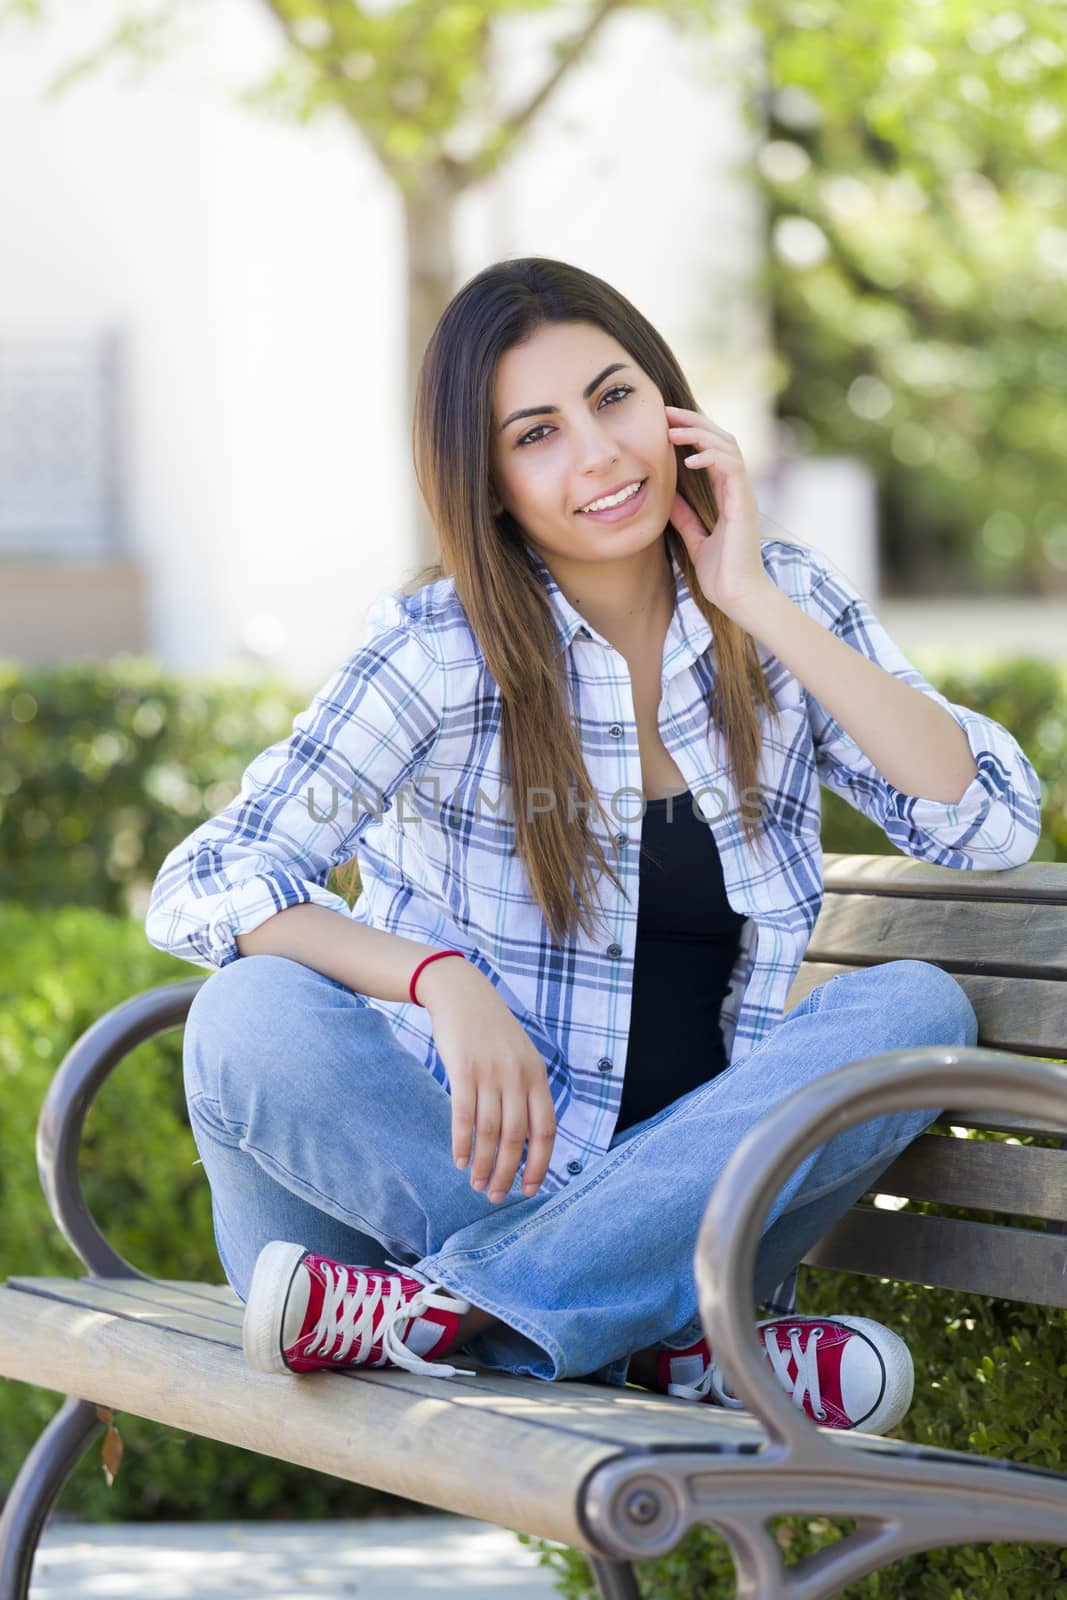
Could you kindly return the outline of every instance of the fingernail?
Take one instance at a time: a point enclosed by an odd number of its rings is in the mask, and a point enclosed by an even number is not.
[[[472,1186],[476,1191],[480,1191],[484,1189],[486,1185],[486,1180],[480,1179],[472,1180]]]

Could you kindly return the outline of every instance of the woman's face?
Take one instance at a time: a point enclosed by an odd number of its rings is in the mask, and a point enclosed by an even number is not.
[[[677,486],[677,460],[660,391],[624,348],[600,327],[585,322],[543,325],[528,341],[507,351],[498,365],[493,408],[492,464],[496,494],[543,558],[554,556],[570,561],[600,563],[632,556],[663,537]],[[611,522],[586,515],[579,509],[634,481],[647,480],[633,508]],[[519,411],[538,413],[512,418]]]

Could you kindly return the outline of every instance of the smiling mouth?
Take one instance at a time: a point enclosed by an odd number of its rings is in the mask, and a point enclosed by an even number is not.
[[[628,491],[624,499],[606,507],[602,507],[599,511],[591,511],[589,506],[578,508],[578,514],[603,515],[608,512],[620,510],[632,501],[638,498],[649,480],[647,479],[635,480],[628,487]]]

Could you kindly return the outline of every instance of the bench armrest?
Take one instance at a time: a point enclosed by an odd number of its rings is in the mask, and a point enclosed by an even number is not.
[[[78,1168],[83,1125],[93,1099],[115,1066],[140,1043],[169,1028],[183,1026],[194,996],[207,978],[157,986],[125,1001],[100,1017],[75,1042],[58,1067],[42,1105],[37,1126],[36,1150],[39,1179],[51,1213],[64,1239],[94,1277],[148,1277],[130,1265],[107,1243],[91,1214],[82,1193]]]
[[[1067,1067],[979,1046],[922,1046],[880,1053],[835,1069],[790,1096],[751,1128],[732,1153],[712,1191],[698,1234],[694,1262],[700,1314],[709,1343],[730,1374],[732,1388],[764,1425],[774,1450],[785,1460],[817,1468],[840,1458],[834,1445],[788,1397],[771,1372],[759,1348],[751,1320],[756,1254],[769,1211],[782,1185],[800,1161],[835,1134],[882,1115],[924,1108],[934,1110],[965,1104],[980,1111],[1010,1112],[1062,1124],[1067,1106]]]

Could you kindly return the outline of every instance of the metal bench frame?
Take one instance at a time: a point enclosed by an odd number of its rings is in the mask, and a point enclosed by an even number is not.
[[[757,1244],[774,1197],[796,1164],[833,1134],[882,1114],[921,1107],[967,1106],[945,1114],[943,1122],[1067,1136],[1064,1067],[1033,1056],[1050,1052],[1041,1021],[1015,1049],[926,1047],[882,1053],[834,1070],[789,1098],[753,1128],[733,1153],[709,1199],[694,1255],[700,1310],[707,1334],[750,1414],[726,1412],[626,1390],[626,1414],[641,1418],[643,1445],[621,1439],[576,1480],[564,1538],[587,1552],[602,1600],[638,1600],[631,1562],[664,1555],[697,1523],[711,1524],[727,1538],[735,1562],[738,1600],[826,1600],[860,1577],[916,1551],[983,1540],[1063,1543],[1067,1476],[1006,1461],[815,1427],[778,1386],[758,1348],[749,1312]],[[112,1009],[77,1039],[53,1078],[37,1124],[37,1158],[41,1183],[56,1225],[89,1274],[80,1280],[10,1280],[0,1297],[25,1317],[63,1315],[90,1291],[129,1282],[167,1288],[123,1259],[108,1243],[86,1206],[77,1170],[86,1112],[113,1069],[144,1040],[183,1024],[202,979],[159,986]],[[0,1517],[0,1600],[27,1600],[35,1550],[51,1508],[71,1472],[110,1421],[111,1409],[80,1394],[69,1396],[25,1460]],[[933,907],[956,900],[1067,907],[1067,864],[964,874],[899,858],[826,856],[826,887],[853,899],[850,915],[876,899],[920,897]],[[855,1517],[855,1532],[787,1570],[767,1520],[790,1513]],[[613,1392],[581,1384],[547,1385],[493,1375],[476,1386],[486,1396],[522,1397],[522,1417],[567,1391],[609,1428]],[[813,1263],[899,1277],[877,1260],[856,1261],[856,1240],[872,1222],[892,1222],[892,1215],[858,1206],[806,1258]],[[1004,975],[1043,984],[1067,978],[1062,934],[1045,965],[1023,964],[1013,948],[1000,975],[989,960],[954,953],[939,962],[966,984]],[[870,950],[831,951],[819,931],[842,915],[841,901],[820,919],[789,1003],[834,971],[873,961]],[[1031,1295],[1039,1303],[1063,1306],[1067,1245],[1029,1230],[1042,1247],[1046,1283]],[[391,1372],[372,1380],[387,1387],[390,1405],[452,1388]],[[0,1324],[0,1374],[59,1388],[57,1374],[6,1354]],[[884,929],[874,931],[880,961],[920,953],[896,948]],[[470,1486],[464,1500],[436,1489],[426,1503],[470,1510]],[[997,1033],[988,994],[978,1015],[983,1034]],[[958,1140],[958,1159],[991,1146]],[[352,1481],[374,1481],[353,1461],[344,1469]],[[526,1525],[533,1532],[552,1526],[531,1509]],[[901,1191],[916,1197],[913,1160]],[[951,1261],[951,1235],[946,1232],[938,1249]],[[1040,1214],[1062,1222],[1053,1201]],[[647,1443],[650,1415],[660,1432]],[[884,1173],[878,1189],[897,1193]],[[911,1281],[947,1281],[934,1273]]]

